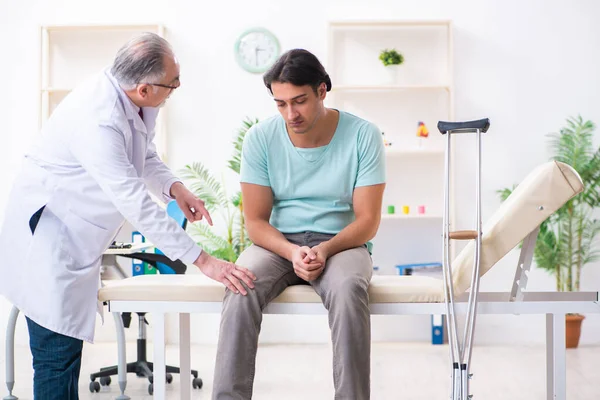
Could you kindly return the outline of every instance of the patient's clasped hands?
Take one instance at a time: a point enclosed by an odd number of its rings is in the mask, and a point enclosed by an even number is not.
[[[228,289],[237,294],[247,295],[247,290],[240,281],[244,282],[248,288],[253,289],[256,276],[248,269],[229,262],[218,259],[203,251],[194,263],[205,275],[225,285]],[[315,280],[321,275],[324,269],[328,255],[325,242],[311,248],[307,246],[297,246],[292,253],[292,261],[294,270],[297,276],[308,282]],[[172,186],[171,193],[190,222],[200,221],[204,217],[211,226],[212,222],[209,213],[204,206],[204,202],[198,198],[180,183],[176,183]]]
[[[292,262],[296,275],[308,282],[317,279],[322,273],[326,264],[327,254],[325,247],[321,244],[311,248],[307,246],[299,246],[292,252]]]

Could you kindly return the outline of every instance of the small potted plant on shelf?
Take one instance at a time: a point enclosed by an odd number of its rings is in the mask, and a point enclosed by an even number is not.
[[[403,64],[404,58],[402,54],[398,53],[396,49],[385,49],[381,51],[379,58],[382,62],[384,66],[397,65]]]
[[[404,56],[395,49],[385,49],[380,52],[379,59],[383,64],[385,68],[387,73],[389,74],[388,79],[391,83],[395,83],[397,77],[398,67],[400,65],[404,62]]]
[[[557,291],[579,291],[581,274],[584,266],[598,259],[598,241],[596,237],[600,229],[600,224],[592,215],[594,209],[600,206],[600,148],[594,148],[592,140],[595,127],[592,121],[585,121],[580,117],[567,119],[567,126],[561,129],[559,133],[549,135],[554,153],[552,159],[571,165],[580,175],[584,184],[584,191],[572,199],[541,224],[534,251],[534,261],[538,268],[542,268],[555,277]],[[585,316],[577,314],[567,314],[566,319],[566,348],[578,347],[582,322]],[[497,191],[502,200],[506,199],[514,189],[507,188]]]

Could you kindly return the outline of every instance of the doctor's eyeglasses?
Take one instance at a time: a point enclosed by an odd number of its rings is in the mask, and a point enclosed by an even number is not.
[[[175,86],[162,84],[154,83],[144,83],[146,84],[154,86],[162,87],[167,88],[172,90],[177,89],[180,85]]]

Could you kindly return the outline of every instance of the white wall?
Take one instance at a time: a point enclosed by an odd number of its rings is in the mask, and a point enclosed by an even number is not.
[[[262,84],[260,76],[243,72],[235,63],[232,49],[237,35],[250,26],[265,26],[277,35],[283,48],[305,47],[327,62],[327,24],[329,20],[360,19],[450,19],[454,21],[455,107],[457,121],[489,116],[492,122],[491,130],[484,140],[483,190],[484,220],[500,205],[494,190],[519,182],[535,165],[548,160],[545,135],[560,128],[567,116],[579,114],[600,124],[600,57],[594,49],[600,48],[600,28],[593,19],[600,13],[600,4],[592,0],[571,2],[547,1],[446,1],[352,0],[323,1],[309,0],[295,4],[272,0],[224,2],[164,1],[20,1],[0,0],[0,34],[2,93],[0,97],[1,145],[0,211],[4,208],[13,172],[37,127],[39,42],[39,24],[126,23],[160,22],[167,26],[169,39],[178,53],[182,68],[182,86],[172,98],[169,108],[169,161],[174,170],[199,159],[218,174],[225,170],[225,161],[230,155],[233,134],[245,116],[264,118],[276,111]],[[541,343],[544,324],[542,317],[484,317],[478,319],[478,343]],[[329,336],[326,317],[266,316],[262,332],[262,341],[326,342]],[[428,317],[373,317],[373,340],[429,340]],[[464,180],[457,189],[461,224],[470,224],[471,200],[467,178],[472,178],[473,155],[468,141],[458,152],[458,173]],[[505,290],[509,287],[517,257],[514,251],[484,277],[481,290]],[[218,316],[193,316],[193,341],[215,343],[218,331]],[[600,344],[600,318],[590,315],[583,326],[582,344]],[[595,264],[584,270],[583,289],[600,290],[600,272]],[[534,270],[530,289],[553,290],[553,280],[542,271]],[[110,317],[107,326],[98,328],[98,340],[114,340]],[[1,322],[3,326],[10,306],[0,299]],[[20,320],[19,333],[26,333],[24,322]],[[175,341],[177,333],[173,328],[169,336]],[[136,328],[127,333],[135,338]]]

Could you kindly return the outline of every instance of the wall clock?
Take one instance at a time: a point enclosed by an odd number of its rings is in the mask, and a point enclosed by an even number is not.
[[[236,60],[241,67],[245,70],[252,73],[262,73],[268,70],[274,63],[280,55],[280,45],[275,35],[266,29],[262,28],[252,28],[242,33],[237,40],[235,44],[235,52]]]

